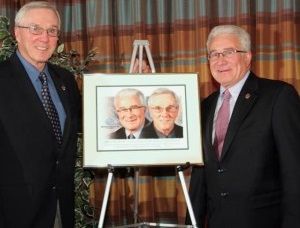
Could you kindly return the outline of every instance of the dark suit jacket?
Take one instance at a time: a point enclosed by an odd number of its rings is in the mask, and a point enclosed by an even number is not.
[[[217,160],[212,143],[213,118],[219,92],[215,92],[202,103],[203,129],[204,167],[193,167],[190,185],[190,195],[198,227],[203,228],[204,220],[206,215],[209,228],[282,228],[300,227],[300,102],[299,97],[295,89],[287,83],[258,78],[252,72],[243,87],[237,100],[230,121],[220,161]]]
[[[141,138],[159,138],[155,130],[153,122],[150,123],[152,124],[150,124],[146,127],[145,127],[142,135]],[[174,127],[175,134],[176,138],[183,138],[183,129],[182,127],[175,124]]]
[[[59,150],[53,132],[52,134],[51,124],[45,112],[41,102],[23,66],[17,56],[13,55],[9,60],[0,63],[0,186],[0,227],[12,228],[16,227],[29,228],[53,228],[57,202],[59,198],[63,227],[74,227],[74,184],[73,179],[77,137],[78,113],[80,101],[77,85],[71,73],[56,66],[49,64],[49,71],[52,77],[66,113],[66,119],[63,137],[63,145]]]
[[[128,138],[126,136],[126,132],[124,127],[122,127],[120,128],[114,132],[112,132],[109,136],[110,139],[124,139]],[[139,138],[141,138],[141,137],[143,134],[144,129],[147,125],[148,127],[149,122],[146,118],[145,121],[144,126],[142,130]]]

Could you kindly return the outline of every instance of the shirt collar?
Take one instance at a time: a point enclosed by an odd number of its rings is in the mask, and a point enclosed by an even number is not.
[[[16,53],[25,69],[27,74],[32,81],[38,81],[39,79],[40,71],[25,59],[17,49],[17,51]],[[43,72],[45,72],[48,78],[50,75],[50,74],[48,70],[48,66],[46,63],[44,70],[43,68]]]
[[[163,134],[157,130],[155,128],[155,131],[159,138],[176,138],[175,129],[175,125],[172,131],[171,131],[169,135],[167,135],[167,136]]]
[[[142,130],[143,126],[137,130],[133,132],[128,131],[130,130],[125,129],[126,135],[126,137],[127,139],[130,134],[134,135],[134,136],[136,139],[139,138],[140,135]]]
[[[233,86],[228,89],[233,99],[234,97],[235,101],[239,95],[241,90],[245,83],[248,77],[249,77],[250,71],[247,71],[244,77],[237,83]],[[220,94],[221,96],[226,89],[225,88],[221,86],[220,89]]]

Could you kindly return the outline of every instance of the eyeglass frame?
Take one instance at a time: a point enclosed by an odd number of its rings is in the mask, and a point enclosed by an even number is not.
[[[17,25],[15,26],[19,28],[24,28],[28,29],[31,34],[36,35],[42,35],[45,30],[47,34],[47,35],[51,37],[58,37],[60,35],[60,31],[59,29],[55,27],[50,27],[52,28],[45,29],[40,26],[36,24],[31,24],[27,26]],[[57,34],[55,35],[51,35],[50,31],[53,30],[53,29],[57,31]],[[37,29],[39,30],[36,30]]]
[[[176,113],[174,112],[178,111],[178,106],[174,105],[170,105],[166,107],[154,106],[149,107],[153,110],[154,110],[154,112],[158,113],[162,113],[163,111],[164,110],[169,113]],[[174,108],[174,110],[170,110],[170,109]]]
[[[231,58],[235,55],[233,54],[240,53],[247,53],[248,51],[241,50],[230,48],[231,49],[226,49],[221,52],[213,51],[208,54],[208,60],[211,61],[217,61],[220,57],[221,55],[224,58]],[[211,55],[214,54],[214,55],[212,58]]]
[[[122,108],[116,109],[116,112],[125,114],[126,113],[127,113],[138,110],[138,109],[145,108],[145,106],[142,106],[135,105],[131,106],[127,108]]]

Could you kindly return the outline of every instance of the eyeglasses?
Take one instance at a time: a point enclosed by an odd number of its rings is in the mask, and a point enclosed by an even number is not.
[[[228,59],[233,57],[236,53],[247,53],[247,51],[232,49],[226,49],[221,52],[213,51],[208,54],[208,59],[211,61],[217,61],[219,58],[221,56]]]
[[[116,110],[118,113],[122,113],[122,114],[131,112],[136,111],[139,109],[144,108],[144,106],[139,106],[135,105],[133,106],[128,107],[130,108],[126,108],[122,107]]]
[[[48,35],[49,36],[54,37],[58,37],[60,33],[60,32],[56,27],[52,27],[47,29],[45,29],[35,24],[31,24],[33,25],[25,26],[19,26],[21,25],[15,26],[21,28],[25,28],[29,30],[30,33],[35,35],[39,35],[43,34],[44,31],[46,31]]]
[[[155,106],[151,107],[151,108],[154,112],[159,113],[163,112],[163,110],[166,110],[166,112],[171,113],[173,113],[177,111],[178,107],[173,105],[169,105],[171,106],[168,106],[164,108],[165,107]]]

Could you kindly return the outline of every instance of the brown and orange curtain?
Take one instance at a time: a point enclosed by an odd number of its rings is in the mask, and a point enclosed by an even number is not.
[[[300,1],[296,0],[84,0],[56,0],[52,1],[57,7],[62,17],[62,29],[61,42],[65,43],[68,50],[75,49],[84,57],[90,49],[97,48],[98,53],[93,63],[89,67],[89,72],[128,72],[133,46],[133,40],[144,39],[149,41],[154,64],[157,72],[198,72],[200,80],[200,92],[202,99],[217,88],[210,75],[207,63],[206,52],[206,38],[211,28],[216,25],[223,24],[235,24],[244,28],[252,35],[252,47],[253,57],[252,70],[257,74],[266,78],[283,80],[293,84],[300,93]],[[154,168],[147,168],[143,167],[140,179],[139,212],[139,220],[183,223],[186,207],[179,181],[174,167]],[[115,176],[110,194],[106,223],[111,225],[132,223],[133,191],[133,180],[132,175]],[[101,206],[107,172],[102,170],[95,179],[90,198],[98,213]],[[28,0],[0,0],[0,14],[10,18],[12,23],[16,11]],[[189,180],[189,170],[186,174],[187,184]]]

